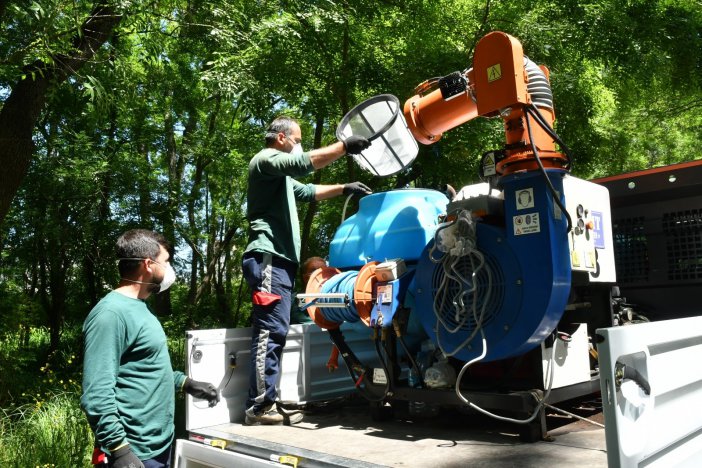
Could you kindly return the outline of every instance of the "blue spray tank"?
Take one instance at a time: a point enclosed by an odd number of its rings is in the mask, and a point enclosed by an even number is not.
[[[312,315],[320,326],[328,328],[330,324],[344,322],[355,323],[361,320],[369,326],[389,326],[398,307],[413,307],[412,297],[406,293],[414,278],[416,266],[426,245],[430,242],[446,211],[447,197],[441,192],[424,189],[403,189],[369,195],[360,200],[358,212],[344,221],[338,228],[330,245],[329,267],[338,269],[340,273],[325,272],[330,278],[314,289],[324,294],[335,294],[344,293],[349,300],[346,308],[327,308],[323,304],[335,301],[323,299],[318,301],[319,308],[312,308]],[[407,268],[391,281],[380,281],[381,293],[378,300],[377,288],[379,283],[373,275],[376,265],[390,259],[400,259]],[[426,337],[417,314],[410,314],[407,326],[407,344],[414,349]]]
[[[387,259],[402,258],[407,263],[417,262],[424,248],[433,237],[439,222],[439,217],[445,214],[448,200],[444,194],[435,190],[419,189],[403,189],[369,195],[361,199],[358,212],[344,221],[338,228],[330,245],[329,256],[329,265],[340,269],[359,268],[371,261],[383,261]]]

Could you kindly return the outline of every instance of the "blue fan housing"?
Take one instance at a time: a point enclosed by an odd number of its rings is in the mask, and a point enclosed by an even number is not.
[[[482,329],[486,336],[487,350],[485,361],[498,360],[523,354],[540,344],[556,327],[563,314],[570,290],[571,272],[566,222],[565,217],[555,204],[542,174],[537,171],[503,176],[505,227],[478,223],[477,228],[477,248],[484,256],[492,274],[491,288],[487,291],[487,277],[484,269],[477,274],[478,308],[486,301]],[[429,337],[447,352],[466,362],[482,354],[481,334],[477,334],[469,343],[464,344],[475,328],[475,319],[463,321],[451,304],[444,304],[437,312],[447,326],[437,326],[437,316],[434,311],[434,300],[444,275],[443,266],[428,259],[433,240],[424,250],[417,268],[416,277],[410,292],[415,298],[416,308],[413,313],[419,314],[421,323]],[[549,177],[556,191],[562,195],[564,170],[548,170]],[[463,276],[470,278],[473,267],[468,259],[462,257],[455,266]],[[462,323],[462,327],[454,333],[447,332]],[[433,257],[440,258],[440,252],[436,250]],[[458,283],[454,283],[454,289],[460,290]],[[469,294],[468,302],[474,298]]]

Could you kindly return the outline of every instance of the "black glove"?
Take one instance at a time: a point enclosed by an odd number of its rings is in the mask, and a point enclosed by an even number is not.
[[[347,154],[358,154],[360,153],[371,145],[371,142],[367,139],[363,137],[355,135],[350,135],[347,139],[343,141]]]
[[[110,465],[114,468],[144,468],[144,465],[132,451],[129,445],[127,445],[112,452],[111,451],[112,465]]]
[[[210,408],[211,407],[215,406],[220,400],[219,394],[216,388],[213,384],[205,382],[201,382],[186,378],[185,382],[183,387],[184,391],[196,398],[204,399],[208,400]]]
[[[356,182],[348,183],[343,186],[343,195],[355,194],[364,195],[372,193],[372,190],[367,186],[361,182]]]

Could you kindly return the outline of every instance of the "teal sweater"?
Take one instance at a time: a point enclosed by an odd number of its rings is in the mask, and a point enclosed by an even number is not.
[[[301,243],[296,201],[314,201],[316,190],[314,184],[303,185],[292,178],[307,175],[314,171],[309,153],[294,155],[281,152],[271,148],[266,148],[253,157],[249,165],[247,201],[247,217],[249,221],[248,242],[246,252],[254,251],[270,253],[299,265]]]
[[[96,443],[105,452],[127,442],[141,461],[155,457],[171,444],[174,433],[174,423],[175,391],[182,387],[186,376],[181,372],[173,371],[168,352],[166,336],[161,325],[142,300],[127,297],[113,290],[95,306],[83,324],[84,346],[83,389],[81,405],[95,434]]]

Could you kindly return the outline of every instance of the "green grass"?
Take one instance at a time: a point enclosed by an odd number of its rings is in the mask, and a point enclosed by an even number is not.
[[[78,395],[74,393],[60,393],[52,395],[45,400],[37,400],[32,404],[27,404],[17,407],[11,412],[4,410],[0,414],[0,466],[17,468],[40,467],[55,467],[59,468],[78,467],[91,467],[90,460],[93,443],[93,437],[85,417],[79,407]]]
[[[59,349],[50,355],[46,352],[49,342],[48,330],[44,328],[18,329],[4,332],[0,338],[0,468],[89,468],[94,439],[86,418],[80,407],[82,368],[82,339],[80,325],[66,325],[63,330]],[[185,370],[184,333],[167,329],[174,337],[169,337],[168,344],[174,370]],[[184,437],[184,398],[179,393],[176,400],[176,436]]]

